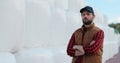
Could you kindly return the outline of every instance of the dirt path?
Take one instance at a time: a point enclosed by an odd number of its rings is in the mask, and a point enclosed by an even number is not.
[[[109,60],[106,61],[106,63],[120,63],[120,47],[119,49],[119,53],[114,56],[114,57],[109,59]]]

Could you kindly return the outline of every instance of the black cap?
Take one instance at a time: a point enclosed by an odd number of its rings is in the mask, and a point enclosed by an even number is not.
[[[89,6],[86,6],[80,10],[80,14],[81,13],[86,10],[89,12],[94,14],[94,12],[93,8]]]

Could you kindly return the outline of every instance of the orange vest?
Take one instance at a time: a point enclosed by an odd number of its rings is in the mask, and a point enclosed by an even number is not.
[[[77,45],[81,45],[85,46],[91,44],[89,43],[93,40],[94,36],[102,29],[100,29],[93,24],[94,25],[92,25],[89,27],[85,28],[83,27],[79,29],[74,32],[75,38],[75,44]],[[97,52],[97,53],[89,55],[86,55],[86,54],[82,56],[82,63],[102,63],[102,59],[103,47],[101,47]],[[75,63],[75,61],[77,58],[78,57],[73,57],[72,63]],[[84,35],[83,36],[83,34],[84,34]],[[102,44],[102,46],[103,46],[103,45]]]

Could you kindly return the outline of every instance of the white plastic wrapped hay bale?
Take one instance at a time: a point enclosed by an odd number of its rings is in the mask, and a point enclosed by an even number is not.
[[[24,1],[22,0],[14,1],[16,0],[6,0],[8,1],[4,0],[0,0],[0,9],[1,7],[0,14],[0,51],[9,52],[15,52],[22,48],[22,41],[23,31],[24,27],[23,29],[25,19],[24,16],[25,16],[24,13],[24,6],[25,8],[24,3]]]
[[[16,63],[16,60],[14,55],[10,53],[6,52],[0,52],[0,63]]]
[[[53,63],[54,57],[53,56],[54,52],[53,54],[50,49],[46,48],[30,48],[32,49],[23,50],[18,53],[14,56],[16,56],[16,62],[19,63]]]
[[[26,17],[24,35],[23,41],[24,43],[24,47],[27,48],[31,48],[35,47],[46,46],[44,43],[48,44],[47,43],[49,39],[49,35],[48,37],[49,32],[47,31],[49,31],[49,27],[48,27],[51,13],[50,10],[50,3],[49,5],[48,1],[42,0],[27,0],[26,3]]]

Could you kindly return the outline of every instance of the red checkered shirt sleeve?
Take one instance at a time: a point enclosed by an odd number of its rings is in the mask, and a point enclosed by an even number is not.
[[[75,49],[74,51],[73,47],[75,43],[75,35],[73,34],[71,38],[67,47],[67,53],[68,55],[73,57],[75,53]]]
[[[104,38],[104,32],[102,30],[100,31],[95,35],[94,39],[95,43],[93,45],[89,46],[85,46],[83,47],[85,51],[85,54],[94,54],[102,47]]]

